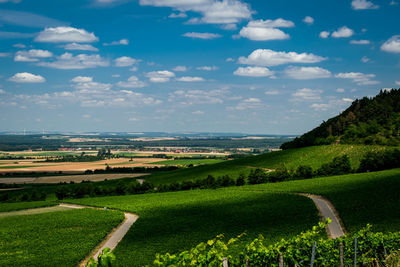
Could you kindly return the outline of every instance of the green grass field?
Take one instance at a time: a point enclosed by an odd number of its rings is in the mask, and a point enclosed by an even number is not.
[[[53,206],[59,204],[55,201],[47,200],[45,201],[40,201],[24,202],[6,203],[0,202],[0,212],[4,212],[20,210],[27,209],[44,207]]]
[[[229,175],[235,178],[241,173],[248,174],[252,168],[256,167],[272,169],[278,168],[279,166],[284,165],[289,169],[295,169],[300,165],[307,165],[311,166],[315,169],[326,163],[330,162],[334,157],[346,154],[349,156],[353,168],[357,168],[363,155],[369,151],[386,149],[386,147],[378,146],[348,145],[331,145],[327,146],[322,146],[308,147],[290,150],[273,152],[255,156],[250,156],[245,158],[222,162],[217,164],[198,166],[193,168],[185,169],[164,173],[157,173],[145,178],[155,184],[179,182],[186,180],[204,179],[209,174],[216,176]]]
[[[224,162],[226,160],[216,159],[179,159],[177,160],[170,160],[159,162],[153,163],[151,164],[170,166],[178,166],[178,165],[182,166],[186,166],[191,164],[194,165],[217,164],[216,163]]]
[[[139,214],[140,217],[116,249],[115,253],[118,259],[117,266],[141,266],[145,264],[151,264],[154,259],[156,253],[164,253],[168,252],[175,253],[192,247],[201,242],[209,240],[222,233],[228,238],[247,232],[242,242],[247,242],[262,234],[272,243],[282,238],[295,235],[309,228],[319,222],[318,214],[311,200],[304,197],[294,195],[244,191],[235,187],[217,190],[197,190],[177,192],[99,198],[68,200],[70,202],[103,207],[105,206]]]
[[[329,199],[333,204],[339,213],[346,227],[350,232],[354,232],[364,227],[368,223],[372,224],[375,231],[394,232],[400,231],[400,199],[399,195],[400,189],[400,169],[395,169],[386,171],[336,176],[294,181],[272,184],[264,184],[253,186],[247,186],[243,189],[254,190],[265,190],[268,192],[275,192],[279,191],[290,192],[299,192],[316,194],[321,195]]]
[[[106,236],[109,231],[115,227],[125,218],[121,212],[86,209],[75,210],[63,211],[31,215],[25,215],[5,217],[0,219],[0,249],[1,253],[0,262],[0,266],[75,266],[81,260]]]

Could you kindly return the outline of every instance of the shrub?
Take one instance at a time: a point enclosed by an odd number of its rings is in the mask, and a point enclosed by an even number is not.
[[[311,166],[305,165],[299,165],[295,172],[295,177],[298,178],[312,178],[313,176],[313,170]]]
[[[242,173],[241,173],[236,181],[236,186],[241,186],[245,185],[245,175]]]
[[[344,156],[339,156],[334,158],[330,163],[323,164],[317,171],[317,175],[322,176],[338,175],[350,173],[352,171],[349,157],[346,155],[342,155]]]
[[[249,184],[256,184],[265,183],[267,180],[267,176],[263,169],[258,168],[256,169],[251,171],[248,177],[248,180]]]

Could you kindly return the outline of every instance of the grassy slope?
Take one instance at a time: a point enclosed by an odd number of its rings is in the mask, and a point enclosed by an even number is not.
[[[0,249],[1,253],[0,262],[0,266],[75,266],[81,260],[106,236],[109,231],[120,223],[124,217],[122,213],[113,211],[105,211],[89,209],[82,209],[80,210],[64,211],[32,215],[11,216],[0,219]]]
[[[51,201],[47,200],[45,201],[39,201],[25,202],[5,203],[0,203],[0,212],[4,212],[11,211],[27,209],[43,207],[52,206],[59,204],[54,201]]]
[[[319,167],[323,164],[331,161],[334,157],[346,154],[349,156],[353,167],[358,167],[360,159],[366,152],[373,150],[378,150],[385,149],[385,147],[377,146],[347,145],[332,145],[328,146],[319,146],[273,152],[265,154],[209,165],[201,166],[164,173],[157,173],[145,178],[155,184],[179,182],[186,180],[192,180],[205,178],[209,174],[218,176],[227,174],[236,178],[241,171],[246,174],[250,172],[250,167],[257,167],[274,169],[283,164],[290,169],[294,169],[301,165],[310,165],[315,169]]]
[[[118,259],[118,265],[125,266],[138,266],[151,263],[156,253],[164,253],[168,252],[175,253],[192,247],[201,242],[211,239],[217,235],[223,233],[230,238],[246,231],[247,235],[243,240],[248,241],[253,239],[261,233],[271,242],[279,240],[284,237],[295,235],[309,228],[318,222],[318,213],[310,199],[294,195],[244,191],[235,187],[216,190],[197,190],[182,192],[152,194],[72,200],[70,202],[110,207],[137,213],[140,217],[117,248],[115,252]]]
[[[265,184],[253,186],[247,186],[243,189],[252,190],[265,190],[269,192],[283,191],[288,192],[299,192],[316,194],[324,196],[330,200],[338,211],[347,229],[351,232],[356,231],[364,227],[368,223],[372,224],[375,231],[400,231],[400,199],[399,195],[400,189],[400,169],[394,169],[385,171],[337,176],[287,182],[272,184]]]
[[[192,164],[195,165],[214,164],[222,162],[226,161],[225,160],[215,159],[179,159],[177,160],[170,160],[152,163],[152,164],[169,166],[186,165],[184,166]]]

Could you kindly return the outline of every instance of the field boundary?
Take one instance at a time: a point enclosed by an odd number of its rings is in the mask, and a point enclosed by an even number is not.
[[[333,221],[326,227],[328,237],[333,238],[337,238],[345,235],[347,232],[341,219],[338,212],[330,201],[322,196],[302,193],[297,194],[311,199],[314,203],[318,210],[320,215],[324,220],[329,218]]]

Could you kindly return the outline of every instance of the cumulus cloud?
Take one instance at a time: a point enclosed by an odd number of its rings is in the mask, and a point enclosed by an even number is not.
[[[325,31],[323,31],[319,33],[319,37],[323,39],[325,39],[329,37],[330,33],[331,32]]]
[[[373,2],[365,0],[353,0],[351,3],[352,8],[355,10],[361,10],[372,9],[376,9],[380,6],[373,4]]]
[[[117,86],[124,88],[141,88],[146,86],[146,84],[138,79],[137,77],[133,75],[134,76],[130,76],[126,82],[125,81],[121,81],[117,83]]]
[[[365,56],[364,55],[361,59],[361,62],[366,63],[370,62],[371,61],[370,58],[369,58]]]
[[[352,102],[355,100],[348,98],[342,98],[342,101],[347,102]]]
[[[234,75],[240,76],[257,77],[269,77],[267,76],[273,77],[274,73],[274,72],[265,67],[253,67],[247,66],[249,67],[239,67],[234,73]]]
[[[318,111],[324,111],[328,110],[331,106],[330,104],[322,103],[314,103],[310,106],[314,109]]]
[[[32,74],[27,72],[22,72],[24,73],[17,73],[8,79],[10,81],[18,83],[43,83],[47,80],[45,78],[39,75]]]
[[[201,67],[196,67],[197,70],[212,71],[218,70],[218,67],[214,66],[199,66]]]
[[[400,86],[400,81],[395,81],[395,85]]]
[[[358,72],[349,72],[347,73],[340,73],[335,75],[336,78],[346,79],[350,79],[351,80],[359,85],[374,85],[379,83],[380,82],[372,79],[374,79],[376,75],[374,74],[366,74]]]
[[[53,55],[50,51],[37,49],[32,49],[28,51],[19,51],[15,54],[14,61],[19,62],[34,62],[39,61],[39,58],[48,58],[53,57]]]
[[[93,55],[81,54],[74,56],[70,53],[65,53],[57,58],[56,61],[50,62],[42,62],[38,63],[38,66],[48,67],[52,68],[61,69],[84,69],[89,68],[104,67],[109,66],[109,61],[104,59],[99,55]]]
[[[309,25],[312,25],[314,22],[314,18],[313,18],[310,16],[306,16],[303,20],[303,22]]]
[[[353,40],[349,42],[351,43],[350,44],[365,45],[370,44],[370,41],[368,40]]]
[[[267,95],[279,95],[279,91],[277,90],[268,90],[264,93]]]
[[[208,91],[204,90],[178,90],[171,93],[169,95],[168,101],[171,102],[178,103],[182,105],[186,105],[207,104],[219,104],[223,103],[223,99],[226,97],[227,91],[223,89],[218,89],[216,90],[212,90]]]
[[[312,79],[327,78],[331,77],[331,72],[325,69],[318,67],[296,67],[293,66],[286,68],[284,72],[289,78],[301,80]]]
[[[118,41],[114,41],[109,43],[105,43],[102,45],[107,46],[123,45],[129,45],[129,40],[127,39],[122,39]]]
[[[255,98],[251,97],[253,98],[248,98],[241,101],[234,107],[229,109],[240,110],[259,109],[265,108],[266,106],[266,105],[262,103],[262,102],[259,98]]]
[[[82,76],[78,76],[74,77],[71,81],[71,82],[78,83],[85,83],[92,82],[93,80],[93,78],[92,77]]]
[[[205,79],[201,77],[196,77],[184,76],[182,77],[176,78],[177,81],[184,82],[201,82],[205,81]]]
[[[340,93],[344,93],[346,91],[342,88],[338,88],[337,87],[336,92]]]
[[[59,27],[52,27],[46,28],[42,31],[39,34],[35,39],[36,42],[62,43],[69,42],[85,43],[96,42],[98,41],[98,38],[93,34],[95,33],[90,33],[83,29],[79,29],[71,27],[66,27],[63,26]]]
[[[334,38],[346,38],[351,37],[354,33],[354,31],[346,26],[344,26],[337,29],[337,30],[333,32],[331,36]]]
[[[186,18],[187,16],[188,15],[184,12],[181,12],[177,13],[172,13],[167,17],[172,18]]]
[[[114,62],[115,66],[120,67],[126,67],[131,66],[138,63],[139,61],[139,60],[129,57],[125,56],[115,59]]]
[[[160,83],[169,82],[171,78],[175,77],[175,75],[173,72],[166,70],[162,70],[164,71],[153,71],[146,74],[146,77],[148,77],[150,81],[156,83]]]
[[[176,66],[173,70],[177,72],[185,72],[189,69],[185,66]]]
[[[191,11],[202,14],[200,18],[194,18],[189,21],[191,23],[226,24],[235,24],[243,20],[246,20],[251,18],[252,11],[249,5],[238,0],[221,0],[223,1],[215,0],[139,0],[140,5],[146,5],[160,7],[170,7],[181,12]]]
[[[315,55],[311,53],[307,53],[285,52],[280,52],[268,49],[257,49],[251,53],[248,57],[239,57],[239,63],[242,64],[262,66],[274,66],[291,63],[316,63],[328,59],[323,57]]]
[[[0,58],[4,57],[8,57],[12,55],[9,53],[3,52],[1,53],[0,54]]]
[[[381,50],[386,52],[393,53],[400,53],[400,35],[396,35],[394,36],[393,36],[389,39],[381,46]]]
[[[197,115],[203,115],[204,113],[204,111],[196,110],[198,111],[193,111],[192,114]]]
[[[64,46],[63,45],[64,49],[69,50],[76,50],[87,51],[91,51],[95,52],[100,51],[97,48],[89,44],[88,44],[71,43]]]
[[[260,20],[250,21],[246,26],[242,28],[239,34],[242,37],[248,38],[248,39],[257,41],[280,40],[287,39],[291,37],[278,28],[289,28],[294,27],[294,22],[290,21],[281,18],[274,20]]]
[[[200,39],[213,39],[223,37],[219,34],[209,33],[191,32],[189,32],[182,35],[182,36],[191,38]]]
[[[321,100],[321,98],[322,90],[315,90],[308,88],[302,88],[293,93],[292,96],[291,100],[295,102],[308,101],[317,101]]]

